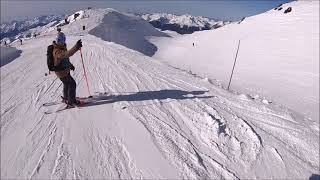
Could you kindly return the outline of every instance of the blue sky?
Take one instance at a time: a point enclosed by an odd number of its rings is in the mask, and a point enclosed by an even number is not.
[[[30,0],[20,1],[22,0],[1,0],[1,22],[10,21],[16,19],[20,20],[27,18],[31,18],[42,15],[57,14],[67,14],[72,13],[77,10],[86,8],[90,6],[94,8],[101,7],[110,7],[121,11],[130,12],[166,12],[179,14],[183,14],[187,13],[192,15],[203,16],[224,20],[238,20],[245,16],[252,16],[266,11],[273,8],[279,4],[291,1],[292,0],[233,0],[193,1],[190,0],[186,1],[181,0],[179,1],[162,0],[164,1],[154,0],[133,0],[131,1],[127,0],[113,1],[107,0],[103,1],[89,0],[79,0],[81,1],[73,0],[57,0],[53,1],[37,0],[36,1]]]

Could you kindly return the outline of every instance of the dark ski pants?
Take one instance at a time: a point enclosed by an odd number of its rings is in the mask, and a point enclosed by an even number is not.
[[[69,75],[63,78],[60,78],[61,82],[62,80],[63,86],[63,95],[64,99],[68,101],[68,103],[72,103],[76,102],[76,83],[75,81],[70,74]]]

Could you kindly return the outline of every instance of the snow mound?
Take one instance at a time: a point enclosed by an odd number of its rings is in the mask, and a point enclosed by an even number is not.
[[[19,57],[22,52],[21,50],[17,50],[16,48],[12,47],[2,47],[1,45],[0,50],[0,61],[1,65],[0,67],[1,67],[11,62],[17,58],[18,57]]]
[[[148,23],[141,19],[134,16],[128,15],[123,14],[116,11],[111,11],[105,15],[101,22],[98,26],[88,32],[91,34],[101,38],[104,40],[114,42],[116,43],[137,51],[149,56],[151,56],[157,51],[157,47],[148,41],[147,38],[151,36],[160,37],[168,37],[168,35],[157,30]]]

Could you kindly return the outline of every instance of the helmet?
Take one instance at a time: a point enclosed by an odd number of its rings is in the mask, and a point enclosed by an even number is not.
[[[62,45],[64,45],[66,42],[66,38],[64,34],[65,33],[59,32],[56,38],[56,43]]]

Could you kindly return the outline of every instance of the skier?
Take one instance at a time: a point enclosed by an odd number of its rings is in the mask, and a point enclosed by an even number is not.
[[[19,38],[20,43],[22,46],[22,39]]]
[[[63,101],[68,105],[67,107],[79,106],[81,103],[80,101],[76,100],[76,83],[75,81],[70,74],[70,70],[75,70],[75,67],[70,62],[69,57],[76,53],[82,46],[82,44],[81,40],[78,40],[75,46],[69,50],[67,50],[66,45],[66,38],[63,32],[59,32],[56,38],[56,41],[52,43],[54,48],[53,50],[54,66],[64,67],[63,68],[64,70],[59,71],[55,71],[55,73],[60,80],[62,81],[63,85]]]

